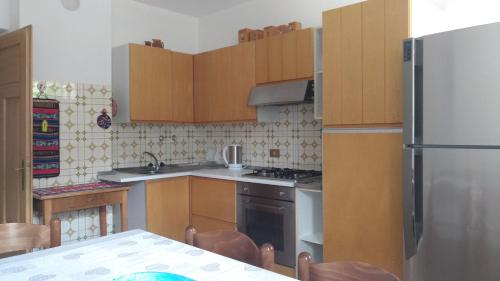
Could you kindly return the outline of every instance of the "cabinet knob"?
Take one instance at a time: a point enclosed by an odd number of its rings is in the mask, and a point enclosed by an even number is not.
[[[244,187],[243,190],[244,192],[248,192],[249,190],[249,188],[248,187]]]
[[[284,196],[285,194],[285,192],[281,191],[279,192],[279,196]]]

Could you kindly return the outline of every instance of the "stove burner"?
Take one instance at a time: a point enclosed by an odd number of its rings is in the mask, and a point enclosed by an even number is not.
[[[262,168],[260,169],[254,169],[252,173],[247,175],[250,176],[283,179],[296,180],[313,177],[321,176],[323,172],[311,170],[303,170],[284,168],[285,169],[279,168]]]

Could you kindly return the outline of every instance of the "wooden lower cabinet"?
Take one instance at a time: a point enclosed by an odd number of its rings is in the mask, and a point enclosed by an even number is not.
[[[401,277],[403,272],[403,239],[402,196],[402,133],[334,133],[324,133],[323,140],[323,185],[324,205],[324,262],[348,260],[363,261],[386,269]]]
[[[195,177],[191,177],[191,224],[197,228],[198,232],[202,232],[216,230],[236,230],[236,183],[232,181]]]
[[[150,181],[146,182],[147,230],[154,233],[180,241],[184,241],[184,234],[185,228],[190,224],[189,199],[189,177],[180,177],[176,178]]]
[[[199,233],[203,232],[219,230],[236,230],[236,223],[223,221],[221,220],[211,218],[192,214],[191,217],[191,225],[192,225],[196,228]]]

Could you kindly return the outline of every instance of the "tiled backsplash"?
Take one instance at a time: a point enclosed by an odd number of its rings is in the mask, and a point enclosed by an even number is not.
[[[313,105],[291,105],[280,107],[280,120],[273,123],[245,123],[193,125],[121,124],[112,126],[113,167],[125,167],[143,165],[145,160],[141,156],[143,151],[149,151],[158,156],[161,160],[168,164],[206,161],[207,150],[214,147],[220,155],[225,145],[232,144],[239,144],[243,146],[243,156],[244,164],[254,166],[299,168],[321,170],[321,128],[322,124],[313,118]],[[280,158],[269,158],[269,149],[280,149]]]
[[[107,131],[97,126],[96,121],[103,108],[111,113],[111,91],[109,86],[75,83],[47,82],[47,97],[60,100],[61,173],[59,177],[33,180],[33,187],[38,188],[95,182],[98,171],[112,170],[112,168],[145,165],[145,159],[141,156],[144,151],[152,152],[167,164],[201,162],[206,160],[207,149],[216,149],[220,153],[226,144],[241,144],[243,148],[243,159],[245,164],[253,166],[283,167],[321,170],[321,122],[313,119],[313,105],[293,105],[280,107],[280,120],[273,123],[241,123],[198,125],[144,124],[113,124]],[[91,209],[58,214],[62,221],[62,240],[66,243],[99,236],[99,222],[97,209]],[[112,218],[112,209],[108,207],[107,217],[109,233],[113,231]],[[270,148],[280,149],[280,158],[269,158]],[[38,93],[36,80],[33,85],[34,93]],[[34,222],[40,218],[35,214]]]

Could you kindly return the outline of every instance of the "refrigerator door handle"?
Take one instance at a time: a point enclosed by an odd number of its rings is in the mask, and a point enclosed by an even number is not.
[[[415,187],[414,152],[413,148],[405,148],[404,153],[404,161],[403,184],[403,198],[404,234],[405,258],[409,259],[415,255],[416,251],[417,243],[415,229]]]
[[[403,42],[403,57],[404,65],[403,63],[404,85],[404,109],[403,113],[404,117],[403,123],[404,127],[404,131],[403,136],[405,144],[415,144],[414,133],[414,97],[415,91],[414,87],[415,83],[414,79],[415,77],[415,52],[415,48],[414,39],[410,38]]]

